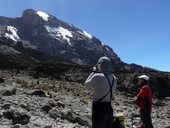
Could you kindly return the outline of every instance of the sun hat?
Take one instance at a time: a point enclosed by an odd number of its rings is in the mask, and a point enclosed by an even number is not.
[[[111,61],[108,57],[104,56],[104,57],[99,58],[98,63],[97,63],[101,72],[106,73],[110,73],[111,71]]]
[[[138,79],[143,79],[147,81],[149,81],[149,77],[146,75],[145,75],[138,76]]]

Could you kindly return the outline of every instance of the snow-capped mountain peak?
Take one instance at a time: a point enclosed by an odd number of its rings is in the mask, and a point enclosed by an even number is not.
[[[48,21],[49,15],[46,13],[41,11],[37,11],[37,13],[43,20]]]
[[[4,33],[2,32],[8,39],[12,39],[15,44],[16,41],[16,47],[18,46],[17,43],[21,45],[25,48],[36,49],[49,55],[56,56],[75,63],[82,64],[95,64],[99,57],[103,56],[107,56],[111,58],[112,59],[114,63],[118,61],[122,62],[121,61],[119,57],[113,51],[109,46],[106,47],[99,39],[85,31],[75,27],[65,22],[60,20],[53,16],[49,14],[44,12],[31,9],[26,9],[23,13],[21,17],[15,18],[0,18],[0,28],[8,26]]]

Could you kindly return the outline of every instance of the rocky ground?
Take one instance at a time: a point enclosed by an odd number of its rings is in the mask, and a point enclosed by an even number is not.
[[[83,84],[58,80],[50,77],[42,78],[44,77],[34,77],[30,76],[27,72],[22,72],[18,73],[6,71],[0,71],[0,128],[87,128],[91,126],[91,91],[86,89]],[[138,111],[131,95],[120,92],[115,93],[113,103],[114,113],[122,112],[125,116],[125,122],[126,128],[132,128],[132,115],[137,115]],[[160,100],[154,97],[153,104],[153,110],[152,114],[153,124],[155,128],[170,128],[170,97]],[[138,118],[135,118],[135,121],[138,122]]]

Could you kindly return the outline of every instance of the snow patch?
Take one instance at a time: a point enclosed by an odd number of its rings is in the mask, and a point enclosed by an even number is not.
[[[91,35],[85,31],[83,31],[84,35],[91,39],[92,37],[92,35]]]
[[[110,52],[110,51],[106,45],[102,42],[101,42],[103,47],[109,52]]]
[[[104,48],[109,52],[110,52],[109,48],[105,45],[104,44]]]
[[[105,47],[107,51],[109,51],[110,52],[108,48],[106,47]]]
[[[104,46],[106,45],[102,42],[101,41],[103,47]]]
[[[82,32],[80,31],[77,32],[79,33],[91,39],[92,39],[93,36],[88,33],[85,31]]]
[[[67,29],[64,28],[59,26],[59,27],[56,28],[56,27],[45,26],[46,29],[50,34],[51,35],[55,37],[61,37],[67,41],[69,45],[73,46],[72,45],[70,42],[70,38],[73,37],[72,32]]]
[[[43,20],[48,21],[49,15],[46,13],[41,11],[37,11],[37,13]]]
[[[7,32],[9,33],[5,33],[5,35],[4,36],[13,40],[13,41],[17,42],[17,40],[20,40],[19,36],[17,34],[17,29],[15,27],[11,26],[7,26]]]

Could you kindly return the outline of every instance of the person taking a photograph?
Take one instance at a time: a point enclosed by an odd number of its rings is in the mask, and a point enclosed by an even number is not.
[[[113,110],[111,105],[112,97],[117,85],[117,81],[115,76],[111,73],[111,60],[107,57],[101,57],[93,68],[93,72],[89,75],[84,84],[85,86],[94,88],[93,89],[93,93],[92,108],[92,128],[112,128],[113,126]]]

